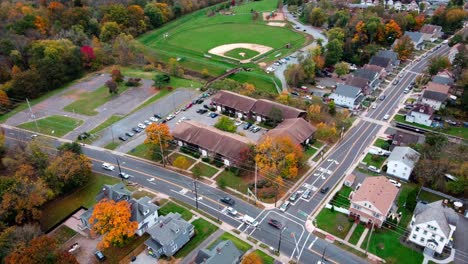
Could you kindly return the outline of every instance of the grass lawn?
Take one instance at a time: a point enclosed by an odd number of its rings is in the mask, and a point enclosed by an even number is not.
[[[242,177],[238,176],[237,177],[234,173],[225,170],[216,177],[216,179],[219,183],[219,181],[224,181],[227,187],[230,187],[239,191],[242,193],[245,193],[247,189],[248,183],[247,181],[244,181]]]
[[[195,229],[195,233],[194,237],[177,252],[174,256],[176,258],[182,258],[186,256],[193,250],[201,243],[218,229],[218,227],[205,220],[201,218],[198,219],[193,221],[192,224],[193,224]]]
[[[134,250],[140,247],[146,248],[147,247],[143,244],[149,237],[150,239],[150,235],[146,233],[144,233],[141,237],[137,235],[135,235],[132,237],[130,242],[126,245],[122,247],[118,247],[110,246],[109,248],[102,250],[103,254],[107,257],[106,263],[119,263],[127,256],[131,254],[135,254],[136,253],[131,253],[134,251],[138,253],[140,252]]]
[[[386,260],[387,263],[421,263],[423,259],[423,255],[403,245],[399,241],[401,234],[393,230],[381,229],[383,230],[374,229],[369,244],[369,252],[374,254]],[[367,244],[367,237],[366,239],[366,243],[363,243],[362,248],[365,249]]]
[[[347,215],[337,212],[332,212],[330,209],[324,208],[318,215],[316,219],[318,228],[323,230],[340,238],[344,239],[352,225],[352,222],[349,221]]]
[[[247,4],[236,5],[233,9],[234,12],[236,12],[236,16],[238,14],[250,14],[252,8],[254,11],[261,12],[270,12],[277,9],[277,1],[273,0],[264,0],[262,1],[251,2]],[[261,19],[262,15],[260,13],[260,18],[258,19]]]
[[[379,138],[374,142],[374,146],[376,146],[383,149],[385,146],[389,146],[387,141],[383,139]]]
[[[468,128],[463,127],[459,127],[449,126],[449,127],[438,129],[436,131],[450,135],[460,137],[466,139],[468,139]],[[395,121],[406,124],[421,128],[428,130],[435,130],[431,127],[415,123],[411,123],[406,121],[404,116],[402,115],[395,115],[394,120]]]
[[[275,260],[274,258],[262,251],[258,249],[254,251],[253,252],[253,253],[258,255],[262,261],[262,264],[273,264]]]
[[[219,170],[216,168],[203,163],[199,163],[195,165],[191,170],[193,172],[195,168],[199,168],[201,172],[201,175],[207,177],[211,177],[216,174]]]
[[[41,228],[46,231],[62,220],[73,211],[81,206],[88,208],[96,204],[95,197],[101,189],[104,184],[114,184],[119,182],[119,179],[97,174],[93,174],[86,185],[64,197],[60,197],[49,202],[42,208]]]
[[[137,190],[132,193],[132,197],[136,199],[137,199],[147,196],[152,199],[153,198],[156,196],[152,193],[142,190]]]
[[[67,241],[77,234],[77,232],[67,226],[63,225],[62,225],[54,231],[52,235],[57,241],[57,244],[60,245],[64,244]]]
[[[419,194],[418,199],[421,200],[429,202],[429,203],[441,200],[444,200],[445,198],[440,196],[436,194],[431,193],[423,190],[421,190],[421,192]]]
[[[379,174],[371,171],[370,170],[358,167],[357,169],[356,167],[356,170],[362,173],[373,176],[377,176],[381,174]]]
[[[305,159],[307,160],[317,152],[317,149],[316,149],[312,147],[308,146],[306,150],[304,152]]]
[[[115,95],[109,93],[109,89],[105,86],[102,86],[91,92],[86,92],[79,95],[79,99],[68,105],[62,109],[69,112],[73,112],[89,116],[93,116],[99,114],[95,109],[109,101],[119,96]],[[129,88],[122,83],[118,85],[119,95]]]
[[[183,169],[187,169],[193,164],[197,161],[196,160],[192,158],[185,155],[183,155],[179,153],[175,153],[171,155],[170,155],[168,159],[171,164],[179,157],[184,157],[188,162],[188,166],[185,168],[181,168]]]
[[[366,166],[374,166],[379,169],[383,164],[386,159],[386,157],[384,156],[374,155],[369,153],[364,157],[363,162],[364,162],[368,165]]]
[[[113,141],[115,142],[111,142],[105,145],[104,148],[112,150],[116,149],[119,145],[119,142],[117,141]]]
[[[322,147],[325,143],[321,141],[318,140],[317,139],[313,145],[314,147],[318,148]]]
[[[151,149],[149,144],[143,144],[139,145],[135,148],[131,150],[126,154],[128,154],[145,159],[149,160],[153,160],[152,157],[153,156],[150,150]],[[160,158],[156,161],[160,161],[161,160]]]
[[[231,240],[237,248],[244,253],[253,247],[251,245],[235,236],[230,234],[230,233],[225,232],[217,239],[208,246],[209,249],[211,249],[217,244],[221,241],[227,240]]]
[[[159,210],[159,215],[166,215],[172,212],[173,213],[179,213],[182,217],[184,219],[187,221],[188,221],[192,218],[193,214],[186,208],[174,203],[175,202],[168,202],[165,204]]]
[[[404,205],[407,199],[408,194],[413,190],[416,188],[420,188],[415,184],[411,183],[402,183],[402,185],[398,198],[397,197],[398,212],[402,212],[402,217],[399,224],[402,228],[406,228],[408,224],[411,220],[413,212],[404,207]]]
[[[223,54],[226,56],[236,59],[242,60],[251,58],[259,54],[259,52],[253,50],[242,48],[235,48],[237,49],[233,49]],[[241,55],[242,52],[244,56]]]
[[[362,224],[358,224],[355,229],[348,242],[352,244],[356,245],[365,229],[365,226]]]
[[[84,121],[68,117],[55,115],[36,120],[37,122],[37,129],[34,121],[22,124],[18,126],[18,127],[32,131],[45,134],[54,136],[61,137],[73,130],[77,127],[81,125]]]
[[[124,116],[114,115],[113,115],[110,117],[105,121],[93,129],[88,132],[88,133],[93,134],[97,133],[103,130],[108,127],[124,118]]]
[[[347,186],[343,186],[335,195],[333,199],[333,205],[339,207],[345,208],[347,209],[349,207],[350,203],[349,196],[352,190],[352,188]]]

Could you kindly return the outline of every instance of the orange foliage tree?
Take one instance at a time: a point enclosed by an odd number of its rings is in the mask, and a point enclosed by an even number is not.
[[[47,20],[40,16],[36,16],[34,22],[35,25],[37,29],[41,34],[45,35],[47,32]]]
[[[10,101],[8,97],[8,96],[5,91],[1,90],[0,91],[0,106],[4,107],[8,107],[10,105]]]
[[[299,165],[303,157],[303,151],[301,147],[293,142],[290,137],[273,137],[267,136],[256,146],[256,151],[255,160],[259,169],[267,173],[275,175],[279,175],[284,178],[295,178],[297,175]]]
[[[263,264],[263,262],[261,258],[259,257],[257,253],[253,252],[251,252],[251,253],[245,256],[242,261],[242,264]]]
[[[414,46],[412,41],[409,36],[402,36],[397,42],[394,48],[394,50],[398,55],[400,60],[408,60],[414,50]]]
[[[104,248],[108,248],[110,245],[119,246],[123,246],[128,240],[128,238],[133,237],[138,227],[138,223],[134,221],[130,221],[131,213],[130,204],[126,201],[115,202],[114,200],[103,199],[95,205],[92,215],[89,221],[92,227],[91,232],[94,234],[104,235],[99,245]]]
[[[355,25],[356,32],[352,40],[355,43],[361,44],[362,45],[367,43],[368,41],[368,39],[366,27],[366,23],[362,21],[360,21]]]
[[[249,83],[244,83],[243,86],[243,88],[241,92],[240,93],[247,96],[251,95],[255,92],[255,88],[256,89],[254,85]]]
[[[29,242],[27,246],[23,246],[15,249],[12,253],[5,258],[5,264],[15,264],[19,263],[26,264],[47,263],[64,264],[77,264],[79,263],[73,255],[65,251],[61,251],[58,246],[56,241],[52,236],[43,235],[33,239]]]
[[[392,19],[385,25],[385,35],[388,42],[392,42],[396,39],[397,39],[402,36],[402,31],[399,25]]]
[[[328,141],[332,142],[336,140],[338,135],[338,132],[336,128],[334,123],[330,124],[327,124],[323,122],[321,122],[316,126],[317,130],[315,134],[315,136],[316,138],[321,140]]]
[[[159,153],[162,154],[163,158],[165,152],[169,146],[169,142],[174,139],[170,132],[169,127],[165,124],[160,124],[154,123],[149,125],[146,129],[146,134],[147,136],[144,142],[146,144],[150,144],[153,155],[155,155]],[[161,151],[164,153],[160,153]]]

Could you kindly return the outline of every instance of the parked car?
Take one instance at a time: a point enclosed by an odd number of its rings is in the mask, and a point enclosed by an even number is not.
[[[393,81],[393,85],[397,85],[399,82],[399,80],[397,79]]]
[[[251,132],[255,133],[259,132],[261,129],[262,128],[257,126],[251,130],[253,131]]]
[[[206,109],[210,110],[212,108],[206,104],[205,104],[202,106]]]
[[[208,112],[208,110],[204,109],[200,108],[202,109],[198,109],[196,112],[200,114],[204,114]]]
[[[158,122],[159,120],[159,119],[153,116],[149,118],[150,120],[150,121],[154,122]]]
[[[154,114],[154,118],[155,117],[159,119],[162,119],[162,116],[159,114]]]
[[[237,216],[238,212],[233,208],[231,207],[227,207],[226,212],[231,215],[233,216]]]
[[[193,104],[191,103],[188,104],[181,110],[185,111],[193,106]]]
[[[329,191],[329,187],[323,187],[322,189],[321,187],[320,193],[325,194]]]
[[[390,179],[389,182],[393,184],[395,187],[400,188],[401,187],[401,183],[398,182],[392,179]]]
[[[411,89],[405,88],[403,92],[405,93],[403,94],[407,94],[411,91],[409,90]]]
[[[142,129],[145,129],[146,127],[146,125],[142,123],[139,123],[137,126]]]
[[[168,121],[169,121],[175,118],[175,115],[171,114],[167,116],[166,119]]]
[[[118,138],[122,141],[127,141],[128,139],[129,138],[125,135],[120,135]]]
[[[105,255],[101,252],[102,251],[96,250],[94,254],[98,261],[102,262],[106,260],[106,259]]]
[[[370,165],[372,166],[368,166],[368,170],[372,171],[373,172],[379,173],[382,171],[380,169],[376,168],[377,167]]]
[[[135,127],[131,129],[136,133],[138,133],[142,132],[143,129],[142,129],[138,127]]]
[[[310,198],[311,194],[311,190],[310,189],[306,189],[308,190],[304,191],[303,195],[302,193],[302,198],[306,199]]]
[[[244,130],[248,130],[252,125],[252,123],[247,122],[244,126],[243,128]]]
[[[227,196],[222,198],[221,197],[220,201],[226,204],[233,206],[235,204],[235,200],[234,200],[231,198]]]
[[[407,106],[406,104],[404,108],[407,110],[410,110],[414,107],[413,106],[412,104],[408,104]]]
[[[281,229],[283,226],[283,224],[279,221],[275,219],[269,219],[268,224],[278,229]]]
[[[148,120],[144,120],[144,124],[148,126],[148,125],[152,124],[152,122]]]
[[[109,171],[113,171],[115,168],[114,166],[108,163],[103,163],[102,166],[102,168]]]
[[[387,113],[385,116],[384,114],[383,120],[388,120],[389,119],[389,115]]]
[[[201,104],[205,101],[202,99],[197,99],[196,102],[196,104]]]
[[[386,96],[387,95],[382,95],[378,98],[382,101],[385,100]]]
[[[287,201],[283,203],[280,208],[280,211],[285,212],[287,210],[291,203],[288,201]]]
[[[130,131],[128,132],[126,132],[125,135],[129,137],[132,137],[136,134]]]
[[[129,179],[130,175],[124,172],[120,172],[119,175],[121,178],[125,179]]]
[[[433,120],[436,121],[442,121],[442,118],[439,116],[434,116]]]
[[[237,126],[239,126],[244,122],[240,121],[236,121],[235,124]]]
[[[298,93],[294,91],[290,93],[292,96],[299,96],[299,93]]]
[[[210,116],[211,118],[215,118],[219,115],[216,113],[211,113]]]
[[[294,193],[289,197],[289,201],[293,202],[296,201],[299,195],[296,191],[295,193]]]

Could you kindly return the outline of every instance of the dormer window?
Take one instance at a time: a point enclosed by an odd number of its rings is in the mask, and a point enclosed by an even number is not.
[[[150,211],[151,210],[147,209],[143,212],[143,216],[144,214],[146,216]]]

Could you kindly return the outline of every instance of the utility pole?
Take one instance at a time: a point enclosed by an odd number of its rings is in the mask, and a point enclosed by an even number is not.
[[[255,206],[257,203],[257,162],[255,162],[255,180],[254,185],[255,201]]]
[[[119,161],[117,157],[116,156],[117,166],[118,164],[119,173],[122,173]]]
[[[165,158],[164,154],[163,147],[161,139],[161,134],[158,130],[157,134],[158,133],[159,142],[161,155],[162,157],[163,167],[167,166],[166,165]]]
[[[29,101],[27,97],[26,99],[26,103],[27,102],[31,117],[34,120],[36,128],[36,132],[39,132],[37,121],[35,116],[33,112],[32,113],[32,109]]]
[[[113,129],[113,125],[111,125],[111,129],[112,139],[113,144],[114,142],[114,136]]]
[[[197,182],[198,181],[194,180],[195,196],[196,209],[198,209],[198,199],[197,186]]]
[[[285,228],[286,230],[286,227],[285,227],[281,229],[280,232],[278,246],[277,252],[280,253],[281,242],[282,238],[282,233]]]
[[[370,242],[370,238],[371,238],[374,226],[374,224],[372,221],[371,232],[369,235],[366,247],[365,255],[366,254],[367,256],[369,243]]]
[[[325,247],[322,255],[322,260],[321,258],[322,263],[326,263],[325,260],[326,262],[325,258],[325,254],[327,247]]]

